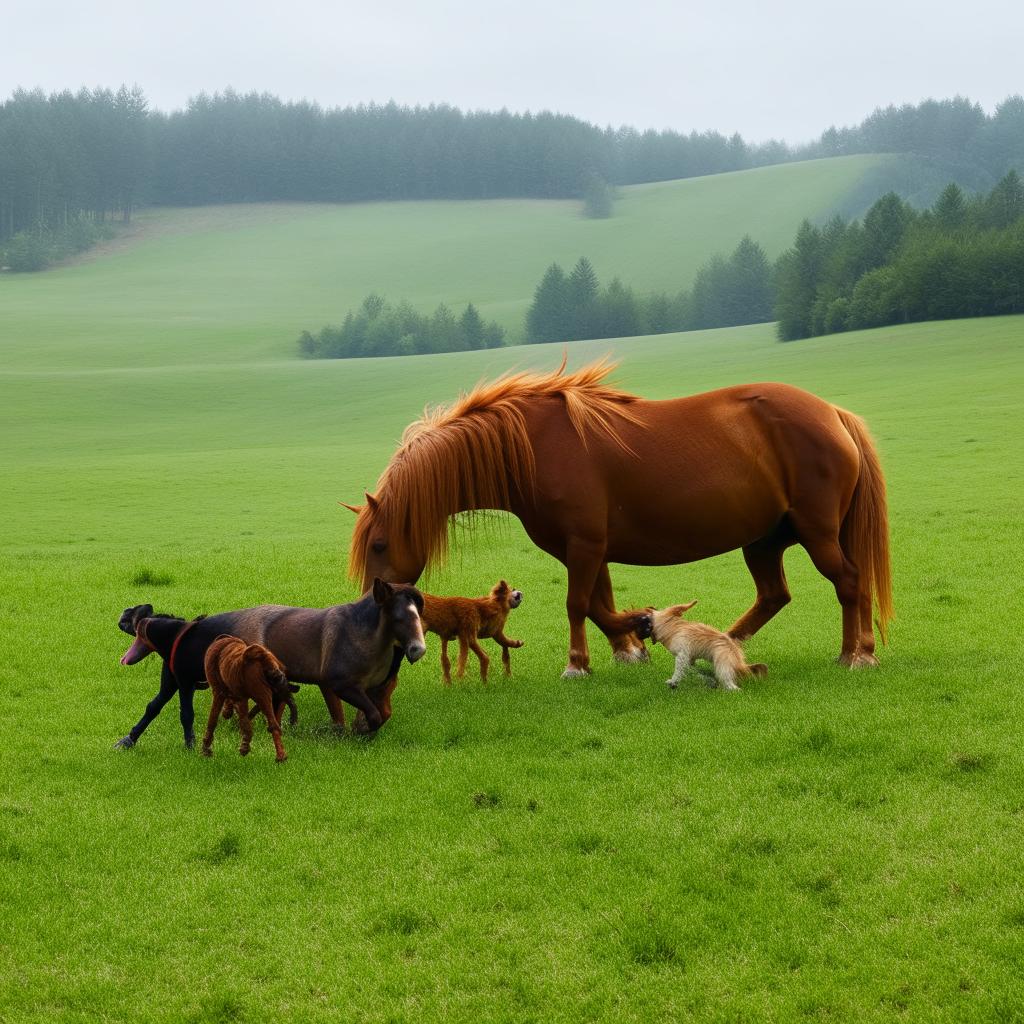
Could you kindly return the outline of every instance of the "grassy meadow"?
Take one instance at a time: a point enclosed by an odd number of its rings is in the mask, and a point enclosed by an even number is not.
[[[352,515],[338,506],[373,486],[404,426],[424,408],[509,368],[557,366],[557,345],[402,359],[305,362],[289,357],[302,315],[317,326],[374,287],[429,304],[473,298],[488,316],[521,306],[546,260],[590,254],[600,273],[662,286],[660,255],[635,252],[625,232],[632,217],[653,237],[662,219],[643,204],[705,182],[626,189],[619,221],[589,222],[557,204],[474,204],[173,212],[123,251],[31,278],[0,277],[0,453],[4,519],[0,540],[0,698],[0,1022],[511,1021],[1010,1021],[1024,1018],[1024,767],[1020,697],[1022,317],[924,324],[779,345],[770,326],[571,345],[571,366],[613,352],[621,386],[657,398],[764,378],[802,385],[867,417],[889,479],[897,618],[879,670],[852,674],[833,664],[840,640],[839,606],[800,548],[786,556],[794,602],[748,644],[770,675],[728,695],[691,681],[669,692],[670,656],[658,647],[649,666],[620,666],[592,628],[592,678],[561,680],[567,646],[564,569],[532,547],[515,521],[497,519],[459,535],[450,564],[422,582],[437,593],[483,593],[502,575],[526,593],[507,630],[527,643],[512,654],[513,674],[441,686],[436,641],[419,664],[403,667],[393,718],[372,741],[333,735],[318,691],[303,688],[298,726],[284,731],[289,761],[277,766],[265,731],[242,760],[232,722],[219,728],[212,761],[185,751],[173,701],[131,752],[111,750],[158,688],[158,659],[122,668],[121,608],[144,601],[184,616],[269,602],[321,605],[356,596],[344,570]],[[674,568],[612,567],[619,602],[663,604],[698,597],[700,618],[724,627],[749,605],[754,591],[740,554]],[[335,239],[338,264],[276,262],[268,241],[290,234],[293,259],[311,236],[394,218],[392,249],[355,254]],[[506,233],[488,277],[476,265],[501,220]],[[198,695],[197,726],[204,724],[209,697]],[[603,251],[586,241],[621,232]],[[686,241],[688,220],[664,232]],[[432,260],[430,232],[445,240]]]
[[[802,217],[823,217],[838,206],[885,157],[857,156],[761,168],[756,170],[623,188],[612,219],[586,220],[577,201],[441,201],[339,205],[275,204],[141,211],[129,237],[107,255],[38,275],[0,275],[0,308],[5,333],[19,340],[19,348],[3,354],[10,365],[29,366],[40,348],[60,367],[132,366],[293,356],[298,333],[338,322],[372,291],[408,301],[430,313],[441,301],[460,309],[472,300],[486,319],[496,319],[509,331],[509,341],[521,340],[524,314],[546,267],[557,259],[568,269],[584,254],[605,283],[616,275],[641,290],[688,288],[697,269],[715,252],[729,252],[747,232],[773,257],[790,245]]]

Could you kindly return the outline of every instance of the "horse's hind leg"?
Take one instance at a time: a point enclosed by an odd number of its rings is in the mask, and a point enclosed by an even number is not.
[[[790,602],[791,597],[786,580],[783,564],[784,551],[792,542],[792,536],[780,529],[771,535],[743,548],[744,559],[755,583],[757,594],[754,605],[728,630],[730,636],[741,642],[753,635]]]
[[[858,568],[846,556],[839,542],[838,531],[831,535],[822,527],[815,530],[802,530],[796,523],[799,541],[805,548],[817,570],[833,584],[842,610],[842,647],[838,662],[851,668],[871,664],[872,660],[861,656],[859,651],[860,637],[861,599]]]

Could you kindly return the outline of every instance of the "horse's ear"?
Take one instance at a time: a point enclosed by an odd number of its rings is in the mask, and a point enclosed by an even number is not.
[[[362,511],[365,506],[352,505],[345,502],[339,501],[338,504],[354,513],[358,516]]]
[[[379,502],[373,495],[368,492],[364,492],[366,499],[366,505],[373,514],[377,513],[379,509]]]
[[[393,589],[390,584],[378,577],[374,577],[373,592],[374,599],[378,605],[383,605],[393,593]]]

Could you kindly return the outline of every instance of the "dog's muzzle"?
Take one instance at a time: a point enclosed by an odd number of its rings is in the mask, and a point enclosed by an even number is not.
[[[509,603],[511,608],[517,608],[521,603],[523,596],[522,592],[518,590],[512,590]]]
[[[653,633],[653,618],[649,615],[642,615],[637,617],[637,624],[635,628],[636,635],[642,640],[650,638]]]

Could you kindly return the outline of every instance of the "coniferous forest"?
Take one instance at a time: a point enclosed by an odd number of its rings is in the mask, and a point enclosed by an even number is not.
[[[914,153],[962,166],[970,153],[971,175],[991,184],[1013,167],[1024,168],[1024,97],[1010,96],[991,115],[964,97],[877,110],[857,127],[830,128],[814,143],[794,148],[776,140],[756,145],[715,131],[685,133],[596,126],[560,113],[465,112],[447,105],[406,107],[391,103],[328,109],[309,102],[286,102],[268,94],[200,94],[179,112],[152,111],[140,88],[52,93],[19,90],[0,105],[0,242],[19,233],[66,233],[76,222],[103,223],[112,218],[128,219],[139,204],[187,205],[285,200],[313,201],[517,197],[580,197],[599,193],[601,183],[619,185],[713,174],[800,159],[859,153]]]

